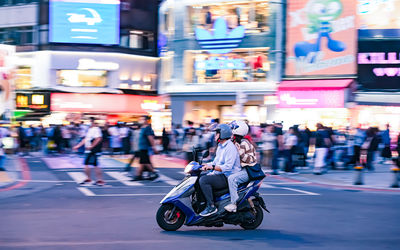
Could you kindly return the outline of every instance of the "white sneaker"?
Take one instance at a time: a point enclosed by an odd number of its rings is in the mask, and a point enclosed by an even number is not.
[[[225,209],[225,210],[229,212],[236,212],[237,208],[238,207],[234,204],[229,204],[223,208]]]

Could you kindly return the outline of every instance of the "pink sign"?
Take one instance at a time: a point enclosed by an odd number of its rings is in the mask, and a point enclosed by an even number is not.
[[[340,90],[279,90],[277,94],[278,96],[279,104],[276,106],[279,108],[344,108],[344,89]]]
[[[51,93],[51,111],[80,112],[91,112],[114,113],[126,113],[145,114],[150,111],[160,110],[164,108],[164,105],[161,97],[155,96],[145,96],[121,94],[89,94],[67,93]]]

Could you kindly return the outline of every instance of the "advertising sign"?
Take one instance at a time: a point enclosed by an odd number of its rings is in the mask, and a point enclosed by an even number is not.
[[[381,38],[383,37],[388,38],[400,38],[400,15],[398,14],[400,11],[400,0],[358,0],[357,8],[358,20],[359,38]]]
[[[0,116],[7,110],[11,111],[12,105],[11,106],[12,95],[11,97],[12,89],[12,84],[14,79],[15,59],[14,54],[15,56],[15,46],[8,45],[4,45],[0,44]]]
[[[302,91],[296,90],[279,90],[277,94],[278,96],[279,104],[276,106],[279,108],[344,108],[345,94],[344,90],[306,90]]]
[[[82,94],[60,93],[51,93],[51,111],[78,112],[91,112],[114,113],[126,113],[145,114],[148,112],[163,109],[164,105],[161,98],[156,96],[143,96],[135,95],[113,94]]]
[[[16,96],[16,108],[19,110],[30,110],[45,111],[49,111],[50,109],[49,104],[50,106],[50,94],[48,93],[17,93]]]
[[[49,15],[49,27],[50,25],[49,38],[50,42],[63,43],[105,44],[119,44],[119,0],[51,0],[49,6],[50,6]]]
[[[286,51],[287,55],[286,62],[286,76],[316,76],[349,75],[356,73],[356,48],[357,36],[355,27],[356,23],[356,0],[299,0],[295,1],[288,1],[287,32],[287,36]]]
[[[363,88],[379,90],[385,89],[400,90],[400,47],[398,41],[359,41],[358,66],[358,79],[359,83]]]

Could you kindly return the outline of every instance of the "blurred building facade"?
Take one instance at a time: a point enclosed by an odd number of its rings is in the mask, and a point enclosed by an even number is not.
[[[279,1],[210,1],[206,0],[186,1],[167,0],[161,5],[159,18],[160,22],[159,30],[160,38],[161,80],[158,92],[170,96],[172,111],[172,119],[175,124],[182,124],[187,119],[198,123],[208,122],[213,118],[220,118],[221,122],[228,122],[237,118],[239,114],[249,120],[253,125],[266,121],[266,115],[274,110],[274,105],[264,105],[265,96],[273,95],[276,89],[276,84],[280,81],[282,66],[283,42],[284,4]]]
[[[27,119],[39,118],[44,115],[63,111],[59,105],[57,110],[52,110],[52,93],[65,93],[61,96],[65,99],[65,114],[73,112],[70,107],[96,106],[96,103],[72,102],[71,97],[79,93],[81,100],[89,100],[86,95],[97,93],[120,94],[141,96],[149,96],[149,101],[155,102],[153,96],[157,96],[158,70],[159,61],[157,44],[158,30],[158,10],[159,0],[124,0],[90,1],[86,0],[74,1],[5,0],[0,2],[0,43],[15,45],[17,53],[15,86],[16,90],[16,109],[34,111],[35,115]],[[120,114],[126,118],[132,115],[147,114],[150,110],[144,109],[135,114],[129,113]],[[154,107],[159,107],[162,101],[157,99]],[[84,114],[81,110],[77,109],[75,113]],[[117,115],[119,110],[115,110],[111,115]],[[97,102],[103,102],[108,100],[93,100]],[[97,114],[103,113],[96,109]],[[144,108],[152,105],[143,105]],[[102,115],[107,118],[107,113]]]

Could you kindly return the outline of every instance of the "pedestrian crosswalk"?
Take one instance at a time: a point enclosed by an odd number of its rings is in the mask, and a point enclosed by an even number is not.
[[[106,185],[98,189],[95,185],[77,186],[77,189],[86,196],[102,196],[100,197],[113,196],[120,197],[129,196],[160,195],[165,195],[169,189],[178,184],[179,184],[184,176],[180,168],[173,170],[169,169],[168,171],[158,171],[159,176],[156,180],[150,181],[131,181],[131,178],[125,172],[113,171],[104,171],[103,175]],[[319,194],[292,187],[285,187],[286,184],[290,184],[292,183],[276,182],[272,180],[264,180],[260,188],[260,194],[269,196],[280,195],[319,195]],[[67,175],[70,180],[62,180],[66,183],[72,182],[79,184],[85,180],[86,176],[84,172],[75,170],[61,173]],[[151,192],[146,188],[151,188]]]
[[[156,183],[166,185],[174,186],[178,184],[181,180],[174,179],[166,175],[162,174],[159,173],[159,177],[156,180],[152,181],[131,181],[132,178],[127,176],[127,174],[123,172],[111,171],[106,171],[104,172],[105,176],[104,178],[106,182],[114,183],[118,183],[118,182],[126,186],[145,186],[151,183],[155,184]],[[75,182],[78,184],[82,183],[87,177],[86,176],[84,172],[66,172],[69,177]]]

